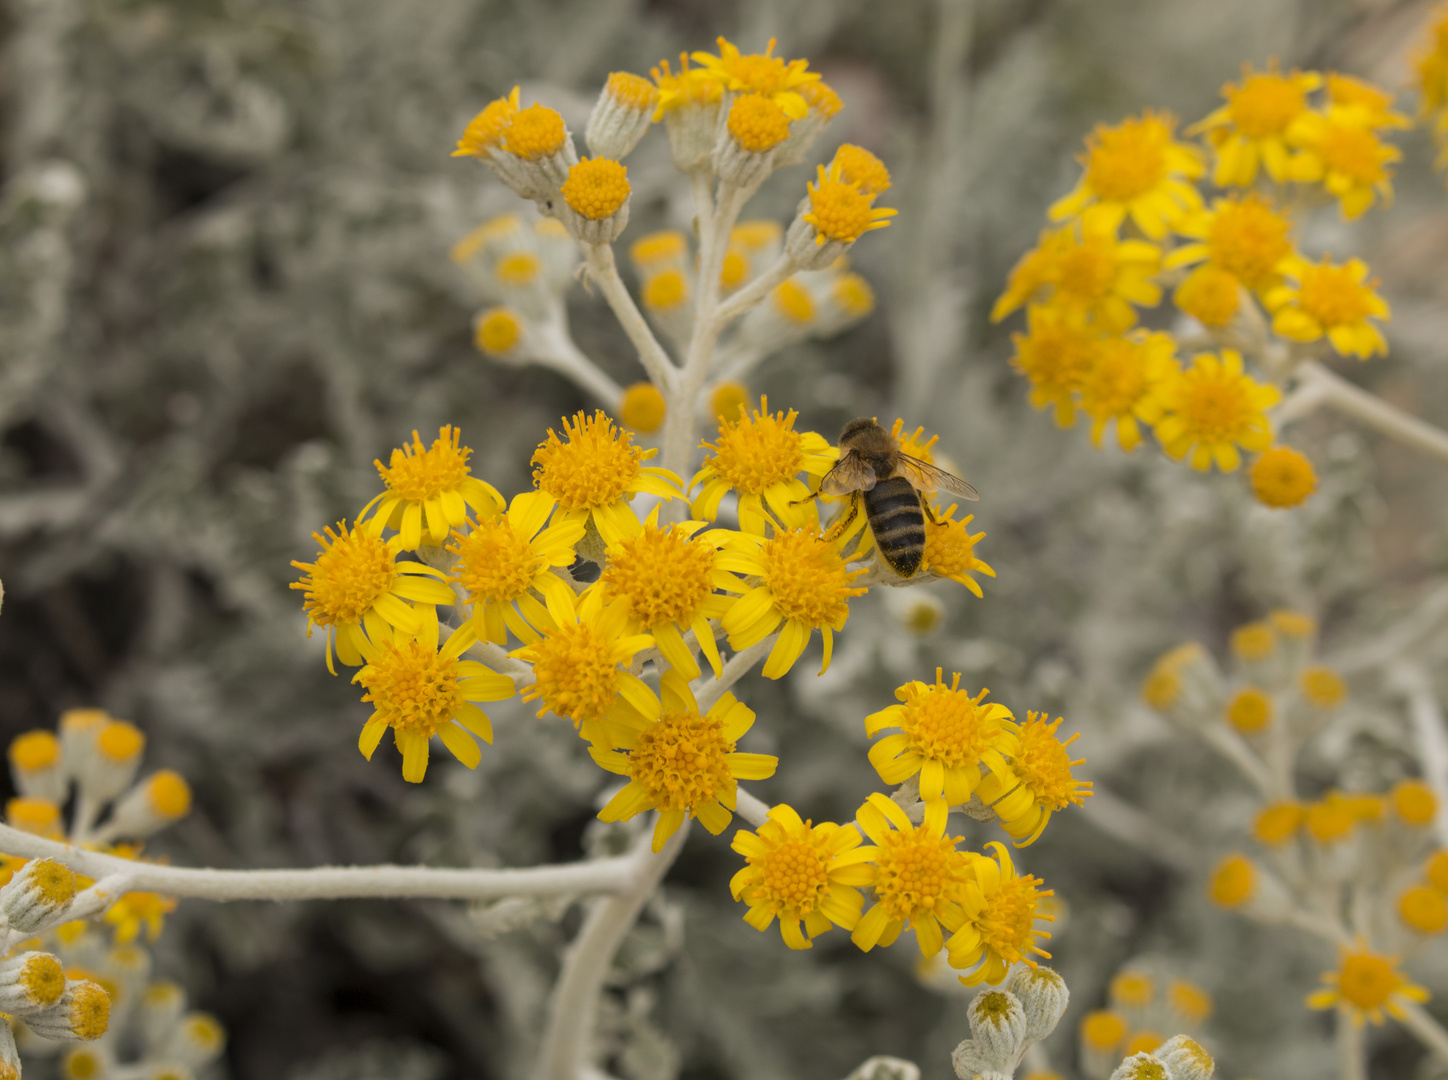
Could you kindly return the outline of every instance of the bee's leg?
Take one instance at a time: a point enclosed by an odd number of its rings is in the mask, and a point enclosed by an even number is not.
[[[934,525],[941,525],[940,521],[936,518],[931,506],[928,498],[922,497],[920,501],[925,517]]]
[[[832,540],[843,534],[858,515],[861,497],[859,492],[852,492],[851,496],[849,513],[840,521],[831,526],[825,537],[826,540]]]
[[[816,500],[820,497],[820,493],[818,491],[804,499],[792,501],[788,504],[792,507],[812,502]]]

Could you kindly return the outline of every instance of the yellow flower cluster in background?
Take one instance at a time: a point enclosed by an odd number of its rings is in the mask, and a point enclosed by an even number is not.
[[[1069,426],[1084,411],[1097,446],[1113,422],[1121,449],[1131,452],[1149,429],[1167,455],[1201,469],[1239,469],[1244,453],[1255,456],[1251,487],[1263,503],[1276,509],[1298,505],[1316,488],[1316,475],[1305,456],[1274,441],[1272,414],[1298,363],[1330,353],[1367,359],[1388,350],[1380,325],[1391,313],[1361,259],[1309,258],[1297,249],[1293,223],[1317,202],[1332,199],[1349,221],[1392,196],[1392,167],[1401,155],[1384,137],[1408,121],[1391,109],[1392,94],[1347,75],[1278,70],[1275,62],[1262,72],[1245,67],[1240,81],[1223,87],[1224,105],[1184,132],[1202,143],[1182,142],[1171,114],[1148,112],[1088,136],[1077,187],[1049,209],[1054,226],[1018,262],[991,313],[996,322],[1025,307],[1027,332],[1014,334],[1014,367],[1030,381],[1032,405],[1053,408],[1058,425]],[[1421,62],[1426,107],[1448,131],[1447,30],[1440,27],[1438,50]],[[1168,293],[1179,318],[1173,333],[1141,329],[1142,310],[1156,308]]]

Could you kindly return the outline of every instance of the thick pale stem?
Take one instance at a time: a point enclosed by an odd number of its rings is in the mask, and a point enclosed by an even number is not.
[[[654,334],[619,276],[612,247],[606,244],[596,245],[584,245],[590,278],[598,285],[615,316],[637,350],[640,361],[650,378],[667,399],[678,381],[678,370]]]
[[[1351,417],[1393,439],[1430,456],[1448,460],[1448,433],[1403,411],[1372,394],[1360,389],[1316,362],[1301,363],[1297,369],[1304,387],[1316,387],[1321,393],[1321,404]]]
[[[587,393],[598,399],[609,411],[616,411],[620,406],[623,389],[579,349],[563,327],[556,322],[549,322],[542,327],[532,361],[539,366],[552,370],[571,380]]]
[[[740,787],[736,793],[736,811],[740,817],[756,827],[762,825],[766,819],[771,806]]]
[[[762,301],[772,290],[794,273],[796,266],[787,254],[781,254],[766,270],[718,306],[714,313],[714,333],[718,334],[733,320],[742,315]]]
[[[1436,797],[1437,807],[1433,825],[1440,845],[1448,848],[1448,730],[1441,705],[1426,673],[1416,665],[1404,664],[1392,671],[1391,677],[1405,692],[1418,747],[1423,779],[1432,789]]]
[[[710,679],[692,689],[701,710],[706,711],[714,705],[724,693],[768,653],[777,638],[777,633],[748,648],[734,654],[725,663],[719,677]]]
[[[1442,1062],[1448,1063],[1448,1031],[1417,1003],[1403,1001],[1398,1004],[1402,1014],[1400,1018],[1405,1027],[1435,1056]]]
[[[294,900],[375,897],[462,899],[491,899],[511,896],[614,892],[630,886],[637,863],[628,857],[522,869],[489,869],[382,866],[262,870],[224,870],[180,867],[138,862],[83,849],[0,825],[0,851],[17,856],[54,858],[88,877],[103,879],[112,875],[125,875],[132,890],[221,901],[248,900]]]
[[[1256,785],[1265,798],[1269,800],[1291,797],[1291,791],[1279,791],[1273,772],[1237,733],[1221,725],[1208,725],[1201,729],[1200,734],[1212,747],[1238,767],[1241,772]]]
[[[633,855],[626,858],[634,871],[625,890],[596,902],[567,954],[550,1002],[548,1021],[536,1073],[537,1080],[581,1080],[588,1065],[587,1052],[594,1025],[598,998],[618,947],[682,849],[691,823],[687,820],[657,855],[651,852],[652,825],[644,830]]]
[[[1341,1080],[1367,1080],[1365,1033],[1360,1022],[1355,1022],[1352,1016],[1343,1010],[1339,1010],[1336,1017],[1337,1039]]]

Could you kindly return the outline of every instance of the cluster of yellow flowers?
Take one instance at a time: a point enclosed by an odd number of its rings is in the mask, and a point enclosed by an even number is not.
[[[374,711],[361,732],[359,747],[370,758],[389,728],[402,755],[404,779],[422,781],[434,734],[467,767],[476,767],[493,726],[479,704],[520,696],[574,725],[598,765],[628,780],[598,815],[609,822],[656,810],[655,851],[691,816],[716,835],[730,824],[739,782],[772,776],[778,759],[736,748],[756,715],[724,687],[724,642],[734,664],[764,659],[763,676],[778,679],[793,668],[818,630],[828,668],[834,633],[844,627],[872,548],[866,531],[823,527],[813,495],[839,454],[820,434],[795,430],[795,415],[763,407],[721,424],[698,472],[688,482],[647,463],[656,452],[641,449],[603,413],[575,415],[539,445],[532,459],[535,489],[507,499],[471,473],[459,433],[446,426],[428,448],[416,437],[377,468],[385,489],[352,523],[328,530],[314,562],[298,564],[307,615],[355,675]],[[786,943],[801,948],[834,923],[849,928],[862,949],[888,943],[910,926],[927,955],[948,943],[953,963],[995,983],[1012,963],[1039,954],[1035,922],[1039,880],[1018,874],[1002,844],[993,857],[961,850],[945,830],[949,806],[964,806],[1026,844],[1039,836],[1051,814],[1089,794],[1056,730],[1060,723],[1031,713],[1025,723],[937,674],[936,683],[903,686],[899,704],[865,719],[868,735],[896,729],[876,743],[869,757],[887,784],[915,783],[924,805],[873,794],[859,810],[858,825],[811,824],[786,805],[775,806],[758,832],[738,832],[733,845],[748,861],[732,885],[761,930],[778,916]],[[993,573],[973,552],[980,537],[949,509],[929,522],[920,579],[953,578],[980,592],[972,573]],[[663,503],[686,499],[693,520],[662,524]],[[585,586],[568,571],[579,559],[597,564],[598,579]],[[903,445],[928,461],[931,444],[917,430]],[[725,497],[732,495],[739,528],[718,524]],[[641,519],[631,504],[636,495],[658,503]],[[861,887],[873,887],[877,903],[865,912]],[[454,609],[454,627],[439,622],[438,606]]]
[[[66,919],[74,899],[97,882],[52,861],[0,855],[0,899],[13,929],[29,935],[10,949],[4,968],[27,964],[39,970],[43,960],[54,959],[61,978],[48,990],[37,983],[26,992],[47,1007],[34,1015],[26,1008],[12,1009],[10,1023],[22,1051],[45,1040],[93,1040],[134,1016],[143,1016],[148,1031],[143,1064],[194,1070],[217,1057],[225,1041],[224,1029],[210,1014],[185,1011],[184,993],[172,983],[149,982],[151,961],[138,939],[156,940],[175,901],[150,892],[128,891],[98,912],[111,933],[93,930],[89,917]],[[5,804],[6,821],[12,828],[130,859],[140,859],[141,841],[190,813],[191,788],[180,774],[165,768],[137,780],[146,740],[138,728],[99,709],[72,709],[61,715],[57,732],[39,729],[20,734],[10,743],[7,756],[17,795]],[[114,1064],[110,1047],[79,1046],[64,1054],[60,1074],[75,1078],[100,1075]],[[18,914],[8,890],[39,886],[45,902]],[[5,1035],[0,1033],[0,1077],[5,1074]],[[71,800],[74,789],[72,818],[67,823],[62,808]],[[64,1024],[50,1015],[57,1010],[67,1013]]]
[[[1138,963],[1123,968],[1111,980],[1108,989],[1109,1008],[1088,1012],[1078,1024],[1081,1071],[1091,1080],[1107,1080],[1122,1060],[1141,1053],[1150,1054],[1160,1048],[1169,1038],[1161,1032],[1183,1032],[1195,1035],[1212,1013],[1215,1005],[1210,994],[1197,984],[1164,971],[1157,971],[1153,965]]]
[[[1448,165],[1448,5],[1445,5],[1432,21],[1429,42],[1419,55],[1416,64],[1419,88],[1422,96],[1422,115],[1432,125],[1434,133],[1443,149],[1438,162],[1440,166]]]
[[[1299,795],[1296,765],[1300,751],[1348,697],[1343,677],[1312,659],[1316,622],[1300,612],[1274,611],[1266,620],[1241,626],[1230,636],[1236,674],[1226,679],[1203,647],[1189,643],[1161,657],[1142,686],[1144,700],[1168,719],[1199,734],[1247,775],[1262,797],[1250,831],[1265,857],[1229,852],[1216,863],[1207,888],[1212,902],[1268,924],[1290,923],[1314,932],[1340,947],[1341,965],[1323,976],[1327,986],[1307,998],[1313,1008],[1339,1007],[1357,1024],[1365,1017],[1381,1023],[1383,1012],[1401,1017],[1405,1008],[1428,997],[1397,970],[1399,959],[1448,927],[1443,885],[1448,885],[1448,851],[1428,855],[1439,800],[1421,779],[1404,779],[1386,793],[1328,790],[1312,800]],[[1421,867],[1426,883],[1410,883]]]
[[[1270,413],[1298,364],[1333,351],[1362,359],[1387,352],[1379,322],[1390,314],[1362,260],[1309,259],[1296,248],[1293,217],[1333,198],[1347,220],[1392,197],[1392,166],[1401,154],[1382,137],[1409,122],[1391,109],[1392,94],[1348,75],[1279,70],[1274,64],[1223,87],[1225,104],[1186,132],[1202,137],[1204,146],[1178,141],[1174,116],[1150,111],[1113,126],[1099,126],[1088,140],[1076,189],[1051,207],[1053,226],[1017,264],[991,315],[997,321],[1026,306],[1027,333],[1014,335],[1016,368],[1030,380],[1035,407],[1054,406],[1057,423],[1069,427],[1080,409],[1090,418],[1097,446],[1113,421],[1120,446],[1130,452],[1142,441],[1142,426],[1150,427],[1166,454],[1202,470],[1235,471],[1245,451],[1257,455],[1251,474],[1254,492],[1269,507],[1296,506],[1317,487],[1311,463],[1295,449],[1275,445]],[[1168,288],[1179,316],[1175,333],[1138,327],[1138,309],[1157,307]],[[1203,192],[1210,150],[1215,193],[1209,203]],[[1185,365],[1176,354],[1186,348],[1195,353]]]

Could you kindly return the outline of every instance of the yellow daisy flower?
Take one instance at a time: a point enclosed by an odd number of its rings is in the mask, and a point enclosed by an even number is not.
[[[127,892],[105,912],[104,921],[114,927],[114,939],[117,944],[126,944],[136,940],[144,928],[147,941],[155,942],[164,927],[164,916],[176,908],[177,900],[150,892]]]
[[[1101,334],[1081,320],[1051,306],[1031,306],[1027,312],[1028,334],[1013,333],[1012,339],[1015,349],[1011,364],[1032,383],[1030,402],[1037,410],[1053,406],[1056,425],[1064,428],[1074,424],[1077,397],[1095,366]]]
[[[1108,424],[1115,420],[1118,443],[1124,451],[1132,452],[1142,439],[1138,421],[1150,426],[1161,418],[1160,389],[1181,371],[1175,357],[1175,340],[1167,333],[1136,330],[1125,336],[1105,338],[1096,344],[1094,362],[1080,386],[1080,406],[1092,420],[1092,443],[1099,447]]]
[[[877,849],[862,845],[862,837],[855,825],[824,822],[814,826],[786,804],[773,806],[757,833],[737,830],[730,847],[745,857],[747,865],[733,876],[730,886],[733,897],[750,905],[744,921],[762,932],[778,917],[782,939],[792,949],[811,948],[812,940],[834,925],[853,932],[863,909],[864,899],[859,889],[874,884],[876,869],[872,864]]]
[[[1329,102],[1335,107],[1356,110],[1362,123],[1371,128],[1389,127],[1394,128],[1411,127],[1411,121],[1405,116],[1390,109],[1394,99],[1394,94],[1365,80],[1338,73],[1329,73],[1326,80]]]
[[[432,545],[442,545],[452,528],[464,524],[469,507],[481,517],[493,516],[506,502],[494,487],[470,475],[467,461],[472,449],[460,445],[460,431],[444,424],[430,448],[425,449],[415,430],[412,444],[393,450],[387,467],[379,460],[374,463],[387,489],[368,503],[359,516],[359,520],[372,512],[364,527],[375,537],[388,528],[400,531],[403,550],[416,550],[425,539]]]
[[[774,756],[736,751],[737,740],[751,728],[756,715],[731,694],[724,694],[707,713],[702,714],[685,677],[670,669],[661,677],[661,696],[641,711],[643,723],[620,731],[616,749],[589,748],[591,756],[605,770],[628,777],[630,782],[607,803],[598,816],[604,822],[625,821],[650,808],[659,811],[653,835],[653,850],[657,853],[688,817],[695,817],[711,834],[718,835],[731,823],[739,780],[763,780],[773,775],[779,760]]]
[[[1074,191],[1051,206],[1049,213],[1051,220],[1065,220],[1089,210],[1113,230],[1128,216],[1148,237],[1160,240],[1183,213],[1200,207],[1200,196],[1190,181],[1204,172],[1199,150],[1174,140],[1176,120],[1170,113],[1146,112],[1139,118],[1130,118],[1113,127],[1098,125],[1087,141],[1087,151],[1080,159],[1086,170]]]
[[[692,517],[713,522],[723,496],[732,489],[739,493],[738,515],[742,531],[763,536],[768,522],[796,528],[805,524],[810,512],[794,504],[809,499],[812,489],[798,478],[802,471],[815,483],[837,462],[837,452],[819,433],[794,431],[796,410],[769,414],[767,398],[761,398],[761,409],[732,421],[721,419],[716,443],[701,444],[711,452],[688,484],[689,491],[700,488],[691,501]]]
[[[1384,1023],[1384,1013],[1402,1020],[1404,1002],[1419,1003],[1426,1002],[1430,996],[1427,990],[1410,982],[1396,968],[1398,957],[1374,953],[1361,941],[1354,949],[1342,948],[1339,969],[1323,973],[1322,978],[1328,986],[1309,995],[1306,1000],[1309,1008],[1326,1009],[1334,1007],[1349,1016],[1354,1026],[1361,1027],[1366,1018],[1377,1024]]]
[[[504,645],[509,629],[523,643],[537,642],[540,629],[556,625],[545,604],[574,597],[573,588],[554,569],[570,567],[575,558],[574,547],[583,539],[586,529],[584,522],[575,518],[559,521],[545,528],[554,502],[542,492],[527,492],[516,495],[504,515],[471,523],[468,532],[455,531],[446,549],[456,557],[453,575],[447,579],[462,586],[473,606],[472,618],[479,638]]]
[[[992,578],[996,576],[992,567],[974,555],[975,545],[987,535],[983,532],[970,534],[969,527],[973,514],[957,521],[953,517],[958,505],[952,504],[943,512],[933,508],[934,520],[927,518],[925,522],[925,545],[921,566],[922,573],[955,581],[963,585],[979,598],[983,598],[983,592],[971,573],[979,573]]]
[[[1156,425],[1156,435],[1168,455],[1179,460],[1191,452],[1191,467],[1205,471],[1214,463],[1225,472],[1234,471],[1240,464],[1239,446],[1249,450],[1265,450],[1272,442],[1271,426],[1264,412],[1281,398],[1275,386],[1260,384],[1242,372],[1242,356],[1234,350],[1223,349],[1220,356],[1205,353],[1196,357],[1191,368],[1170,379],[1161,390],[1164,416]]]
[[[706,68],[691,67],[688,54],[680,53],[680,69],[677,74],[672,71],[668,60],[664,60],[649,71],[659,90],[659,96],[652,120],[657,122],[670,112],[687,107],[705,107],[717,104],[722,99],[723,87]]]
[[[627,669],[636,654],[655,645],[652,635],[627,633],[627,613],[622,605],[604,606],[603,591],[595,585],[575,601],[561,596],[551,612],[555,625],[543,630],[539,640],[509,654],[533,664],[534,683],[521,694],[524,701],[539,701],[538,717],[549,711],[573,721],[583,738],[592,743],[608,742],[625,725],[650,712],[657,700],[652,690]]]
[[[898,214],[897,209],[873,206],[875,198],[890,185],[886,167],[866,151],[847,145],[840,151],[855,151],[854,157],[837,153],[828,166],[818,165],[816,180],[806,183],[808,208],[800,218],[814,227],[816,247],[831,241],[852,245],[866,231],[888,227],[890,218]],[[859,167],[860,158],[867,155],[874,160],[876,167],[866,172]]]
[[[946,931],[952,933],[962,926],[967,912],[961,903],[970,882],[970,853],[956,849],[961,837],[946,837],[948,809],[944,799],[925,804],[923,824],[915,826],[897,804],[879,792],[871,794],[856,812],[856,823],[876,846],[875,902],[859,919],[850,938],[863,951],[892,944],[904,929],[913,928],[923,957],[938,955],[944,944]]]
[[[1150,307],[1160,302],[1161,288],[1150,280],[1160,267],[1161,251],[1153,244],[1140,240],[1118,240],[1116,225],[1093,214],[1082,220],[1042,234],[1038,250],[1027,254],[1013,271],[1006,291],[992,309],[992,320],[999,321],[1025,302],[1045,297],[1052,308],[1088,321],[1104,332],[1122,332],[1137,322],[1132,304]]]
[[[995,851],[995,857],[973,853],[971,859],[972,880],[968,882],[962,902],[965,910],[964,922],[947,943],[949,966],[969,971],[959,979],[965,986],[1000,983],[1015,962],[1037,967],[1036,957],[1051,958],[1036,941],[1050,936],[1048,931],[1035,928],[1036,920],[1052,921],[1055,917],[1041,911],[1041,901],[1055,894],[1050,890],[1040,891],[1041,880],[1032,875],[1018,876],[1006,846],[994,840],[985,846]]]
[[[1001,790],[1013,789],[1018,782],[1006,759],[1017,751],[1019,727],[1005,705],[983,703],[987,689],[973,697],[959,689],[961,675],[956,673],[950,686],[942,683],[943,669],[937,668],[935,685],[915,680],[898,688],[895,695],[900,703],[865,717],[865,734],[873,738],[885,729],[898,729],[872,745],[868,757],[885,784],[896,786],[919,774],[920,795],[926,802],[942,799],[952,807],[968,802],[980,784],[984,771],[1000,775]]]
[[[1274,59],[1266,72],[1254,72],[1249,64],[1244,64],[1241,84],[1225,84],[1222,91],[1227,103],[1187,130],[1189,134],[1206,133],[1216,152],[1214,180],[1218,187],[1249,186],[1256,180],[1259,167],[1264,168],[1272,179],[1280,183],[1290,178],[1291,157],[1286,138],[1290,125],[1307,111],[1307,95],[1322,84],[1318,73],[1294,71],[1284,75],[1278,69]]]
[[[979,799],[996,812],[1005,831],[1015,839],[1017,847],[1026,846],[1038,839],[1053,813],[1080,803],[1091,794],[1092,782],[1076,780],[1072,775],[1071,768],[1084,764],[1085,759],[1070,759],[1067,749],[1079,736],[1079,732],[1062,741],[1055,734],[1063,718],[1048,723],[1045,713],[1029,712],[1027,722],[1018,727],[1016,746],[1011,753],[1009,768],[1015,784],[1004,781],[1000,773],[993,770],[983,778],[978,790]]]
[[[679,479],[669,470],[642,465],[658,453],[656,449],[644,450],[633,445],[630,433],[617,429],[601,409],[590,418],[582,411],[564,421],[564,441],[550,427],[547,440],[539,445],[532,458],[534,486],[563,511],[554,522],[577,521],[591,525],[608,545],[640,533],[642,525],[627,503],[635,493],[649,493],[665,500],[680,496]]]
[[[727,530],[712,530],[696,536],[705,523],[692,520],[661,529],[657,525],[657,507],[640,534],[608,549],[608,562],[599,579],[607,602],[621,604],[626,611],[628,632],[650,634],[664,659],[687,679],[697,679],[701,673],[694,649],[702,648],[716,676],[723,670],[711,619],[720,619],[734,603],[734,597],[714,592],[717,588],[742,592],[745,588],[736,576],[720,567],[720,550],[734,533]],[[683,635],[693,629],[698,646],[688,646]]]
[[[1391,164],[1401,159],[1401,151],[1383,142],[1369,125],[1371,115],[1356,107],[1329,106],[1325,113],[1307,112],[1295,119],[1287,133],[1288,141],[1302,151],[1291,164],[1292,178],[1303,182],[1320,183],[1339,200],[1343,217],[1351,220],[1361,215],[1381,197],[1388,204],[1393,199]]]
[[[1211,210],[1188,216],[1176,231],[1198,242],[1185,244],[1171,252],[1163,262],[1168,269],[1205,261],[1229,274],[1249,290],[1263,292],[1280,283],[1282,274],[1289,266],[1293,251],[1290,222],[1286,215],[1275,210],[1267,200],[1258,194],[1233,195],[1215,201]]]
[[[821,79],[819,73],[807,71],[808,61],[800,59],[785,61],[772,55],[777,39],[771,38],[764,54],[742,54],[738,48],[721,36],[717,40],[720,56],[697,50],[691,58],[702,66],[702,72],[723,89],[731,92],[756,93],[769,97],[792,121],[806,118],[809,104],[799,90],[804,84]]]
[[[415,635],[395,633],[390,640],[374,644],[367,653],[368,663],[352,679],[368,691],[361,700],[373,703],[374,712],[362,729],[358,746],[369,761],[387,730],[392,728],[394,741],[403,758],[402,775],[407,782],[421,783],[426,773],[431,736],[437,735],[454,757],[471,770],[481,761],[481,751],[473,737],[492,743],[491,721],[475,702],[503,701],[516,693],[512,679],[495,672],[478,662],[459,658],[477,639],[471,622],[452,632],[439,649],[439,628],[433,621]]]
[[[1368,266],[1355,257],[1335,266],[1325,256],[1319,264],[1296,259],[1289,272],[1297,286],[1285,284],[1269,292],[1265,299],[1268,306],[1274,312],[1273,329],[1284,337],[1303,342],[1318,340],[1325,335],[1341,355],[1357,355],[1361,360],[1387,352],[1387,343],[1379,327],[1372,319],[1389,319],[1391,314],[1388,304],[1374,291],[1377,281],[1367,279]]]
[[[455,599],[441,572],[419,562],[395,560],[404,543],[400,536],[385,540],[355,525],[348,529],[344,521],[337,524],[337,532],[325,527],[325,536],[313,533],[313,537],[323,548],[312,564],[293,561],[291,565],[306,572],[288,587],[304,591],[304,608],[308,617],[308,637],[314,626],[324,627],[327,635],[327,666],[333,674],[332,647],[335,636],[336,652],[344,664],[357,667],[364,663],[362,651],[369,635],[378,640],[389,640],[392,629],[415,633],[426,619],[436,623],[435,604],[452,604]]]
[[[840,553],[840,540],[827,540],[817,527],[777,532],[767,539],[748,533],[734,534],[717,562],[720,568],[761,582],[755,586],[731,586],[743,592],[720,621],[735,652],[751,647],[779,629],[779,635],[761,672],[766,678],[777,679],[787,673],[806,648],[814,628],[822,632],[824,652],[821,674],[828,669],[832,653],[833,632],[842,629],[849,615],[849,600],[867,591],[851,585],[865,570],[849,568]]]
[[[1448,9],[1433,22],[1429,47],[1420,52],[1415,63],[1418,86],[1422,96],[1421,112],[1424,117],[1433,117],[1436,113],[1435,126],[1440,134],[1448,128],[1448,112],[1443,111],[1448,104]]]
[[[470,121],[451,156],[469,156],[486,157],[495,147],[500,147],[507,132],[520,110],[520,88],[516,85],[506,97],[494,100]]]

